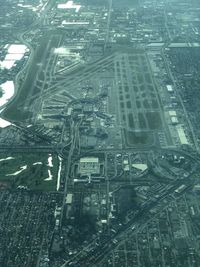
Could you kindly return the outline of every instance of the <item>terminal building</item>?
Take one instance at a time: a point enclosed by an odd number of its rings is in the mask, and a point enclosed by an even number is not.
[[[100,174],[100,166],[99,159],[95,157],[85,157],[80,159],[78,171],[80,175],[87,175],[96,174]]]

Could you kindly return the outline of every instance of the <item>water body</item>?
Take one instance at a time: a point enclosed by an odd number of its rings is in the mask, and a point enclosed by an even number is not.
[[[13,157],[8,157],[6,158],[0,159],[0,162],[5,161],[11,160],[15,158]]]
[[[8,174],[5,176],[15,176],[19,174],[25,170],[27,169],[27,165],[20,167],[20,170],[15,172],[15,173]]]
[[[7,44],[4,48],[7,49],[7,53],[3,61],[0,61],[0,68],[6,69],[10,69],[14,67],[17,63],[16,62],[20,61],[29,50],[26,45],[16,44],[10,44],[12,45]],[[1,84],[0,85],[0,90],[3,94],[0,98],[0,113],[2,113],[4,109],[4,105],[5,107],[10,101],[13,97],[15,93],[15,89],[14,82],[12,81],[7,81]],[[4,128],[10,125],[11,124],[9,121],[5,120],[0,117],[0,128]]]
[[[52,164],[53,158],[51,154],[47,155],[49,156],[48,159],[48,165],[49,167],[53,167],[53,162]]]
[[[60,186],[61,171],[62,167],[62,158],[58,156],[59,160],[59,168],[58,172],[57,185],[57,192],[59,190]]]
[[[44,179],[45,181],[49,181],[53,180],[53,176],[50,169],[49,168],[48,173],[49,177]]]
[[[0,107],[1,108],[7,104],[14,95],[15,90],[14,86],[14,82],[12,81],[8,81],[2,84],[0,84],[0,88],[3,93],[2,97],[0,97]],[[10,122],[5,120],[0,117],[0,128],[4,128],[10,125],[12,124]],[[4,110],[3,109],[1,110],[0,108],[0,113]]]
[[[48,178],[43,179],[46,181],[50,181],[53,180],[53,176],[51,172],[51,169],[49,169],[53,167],[53,158],[51,154],[48,154],[48,162],[47,166],[49,167],[48,172]]]
[[[3,93],[2,97],[0,99],[0,107],[4,106],[9,100],[13,97],[15,89],[14,84],[14,82],[12,81],[8,81],[2,84],[0,84],[0,87]]]

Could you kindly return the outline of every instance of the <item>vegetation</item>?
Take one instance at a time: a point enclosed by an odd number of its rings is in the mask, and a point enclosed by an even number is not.
[[[48,154],[44,153],[35,154],[19,154],[5,155],[1,154],[0,159],[4,159],[8,157],[13,157],[9,160],[0,161],[0,167],[1,171],[0,178],[0,182],[5,182],[13,188],[17,188],[19,186],[24,186],[31,190],[54,191],[56,190],[57,177],[58,169],[58,159],[56,155],[53,155],[53,167],[48,167]],[[44,180],[49,177],[48,170],[50,170],[53,177],[52,180]],[[21,170],[22,170],[19,174],[15,175],[13,174]],[[27,166],[23,171],[21,168]]]
[[[4,117],[12,121],[23,121],[31,117],[32,113],[28,110],[24,110],[24,106],[28,107],[35,97],[36,99],[42,87],[38,88],[36,85],[37,77],[41,77],[39,70],[41,70],[40,65],[45,63],[45,61],[48,57],[48,53],[52,50],[50,49],[57,46],[60,39],[60,35],[56,35],[52,32],[48,32],[39,39],[39,44],[33,53],[32,61],[29,65],[27,72],[26,72],[24,81],[17,94],[7,107],[3,113]]]

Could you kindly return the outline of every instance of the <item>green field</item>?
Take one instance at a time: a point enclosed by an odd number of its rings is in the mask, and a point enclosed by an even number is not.
[[[27,154],[14,153],[10,154],[0,154],[0,160],[5,158],[12,157],[13,159],[8,160],[0,161],[0,167],[1,171],[0,178],[0,182],[4,182],[8,184],[8,186],[12,188],[16,188],[19,186],[27,186],[31,190],[54,191],[56,190],[57,178],[59,161],[57,155],[52,155],[53,161],[52,159],[53,167],[48,167],[48,154],[44,153],[37,153]],[[20,173],[16,175],[7,175],[9,174],[13,174],[19,171],[24,165],[28,167]],[[49,177],[48,170],[50,170],[53,177],[52,180],[44,180]],[[39,162],[43,164],[35,164]]]

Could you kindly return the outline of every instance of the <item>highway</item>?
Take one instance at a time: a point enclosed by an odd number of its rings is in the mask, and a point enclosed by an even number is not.
[[[189,127],[192,137],[195,147],[198,152],[200,151],[199,147],[193,127],[190,120],[187,112],[185,108],[185,106],[180,95],[179,90],[177,90],[177,85],[178,85],[171,71],[168,61],[166,57],[164,47],[162,51],[162,56],[164,60],[165,65],[165,69],[167,70],[168,75],[170,78],[174,87],[174,89],[176,92],[176,94],[181,105],[183,110],[184,116],[184,118],[186,118],[187,123]]]
[[[69,150],[68,154],[67,159],[65,162],[65,166],[64,177],[65,183],[63,195],[63,200],[62,207],[61,218],[60,220],[62,224],[62,221],[64,213],[64,209],[66,201],[67,192],[68,188],[68,183],[70,179],[70,176],[71,168],[73,165],[72,159],[76,150],[77,150],[79,155],[80,147],[80,142],[79,131],[79,127],[82,121],[74,122],[72,119],[71,122],[71,126],[70,124],[71,134],[71,140],[69,144]],[[65,158],[62,154],[61,156],[64,158]]]
[[[109,1],[108,13],[107,26],[106,31],[106,35],[104,48],[106,48],[107,44],[109,41],[110,27],[111,14],[112,8],[112,3],[113,5],[112,1],[114,0],[109,0],[108,3]]]
[[[189,190],[193,185],[193,181],[188,177],[184,177],[180,176],[175,179],[175,174],[171,172],[171,177],[164,176],[158,162],[155,162],[155,173],[160,171],[159,177],[169,185],[165,191],[158,191],[154,200],[144,202],[143,206],[130,216],[129,221],[125,224],[121,224],[120,228],[115,232],[109,232],[107,236],[100,235],[81,250],[69,260],[64,263],[62,267],[72,266],[77,267],[90,267],[94,266],[103,260],[110,251],[114,249],[123,241],[126,235],[137,233],[138,229],[144,227],[154,216],[152,210],[157,208],[158,210],[165,207],[162,201],[166,200],[167,206],[174,197],[180,197],[183,192],[175,196],[175,191],[183,184],[187,186],[186,190]],[[66,197],[69,192],[69,184],[73,183],[73,179],[70,178],[74,162],[84,155],[88,156],[100,153],[145,153],[150,154],[151,152],[160,153],[176,153],[185,157],[191,160],[195,167],[200,163],[200,158],[198,154],[196,156],[189,151],[169,147],[164,149],[158,148],[156,142],[150,145],[135,149],[134,147],[120,149],[102,148],[90,150],[81,153],[80,146],[80,135],[79,128],[82,120],[74,120],[71,116],[70,125],[70,140],[65,142],[66,124],[64,125],[59,144],[62,150],[58,151],[58,146],[47,145],[45,146],[0,146],[0,153],[10,152],[31,153],[48,153],[57,152],[62,156],[64,169],[63,175],[64,185],[61,216],[60,219],[61,224],[65,215]],[[53,65],[55,57],[48,58],[48,49],[51,49],[52,36],[51,35],[41,61],[46,65],[44,72],[44,80],[42,85],[42,89],[39,93],[33,94],[35,84],[33,83],[28,96],[29,104],[34,100],[39,101],[56,95],[69,88],[71,89],[64,94],[71,100],[70,104],[83,101],[78,98],[78,94],[72,89],[87,79],[89,79],[102,70],[102,69],[111,67],[116,59],[116,54],[114,53],[107,57],[102,58],[90,64],[72,66],[72,69],[66,69],[65,77],[55,82],[51,80],[54,69]],[[107,175],[105,179],[106,182],[107,210],[109,210],[110,201],[109,196],[112,184],[121,185],[126,185],[127,180],[122,179],[124,172],[118,174],[115,167],[115,176],[110,180]],[[146,173],[135,176],[131,185],[138,186],[147,185],[151,185],[152,180],[143,178]],[[105,49],[109,41],[111,15],[113,1],[109,0],[107,23],[105,42]],[[46,23],[48,17],[47,14],[55,3],[55,0],[50,0],[47,4],[39,20],[34,26],[38,25],[43,19]],[[199,148],[191,125],[182,101],[180,95],[179,98],[192,133],[197,152],[199,152]],[[169,76],[173,82],[176,87],[176,82],[172,74],[163,50],[163,56],[167,71]],[[156,96],[159,103],[159,109],[164,122],[164,116],[157,90],[155,90]],[[168,144],[172,144],[171,138],[168,129],[164,128]],[[36,73],[36,83],[39,75],[43,70],[41,62]],[[119,79],[125,85],[125,78],[115,75],[116,85]],[[165,10],[165,28],[167,29],[169,37],[171,38],[167,23],[167,15]],[[127,64],[125,70],[129,76],[129,84],[131,79],[128,65]],[[33,51],[27,64],[31,64],[34,53]],[[93,102],[99,101],[99,95],[96,98],[87,100]],[[99,117],[106,116],[99,112],[94,113]],[[140,128],[137,119],[136,112],[135,117],[137,128]],[[25,32],[20,38],[25,42],[24,37]],[[135,98],[134,106],[134,110],[137,110]],[[55,78],[59,78],[59,72],[57,72]],[[27,104],[25,99],[20,104]],[[151,78],[154,82],[153,76],[151,71]],[[128,64],[128,56],[125,63]],[[148,59],[147,61],[150,69],[150,65]],[[32,134],[38,137],[37,133]],[[64,73],[64,68],[60,71]],[[17,75],[16,84],[19,77]],[[44,86],[48,84],[48,89]],[[105,164],[107,167],[107,157]]]
[[[141,227],[146,224],[152,219],[151,210],[156,208],[163,200],[167,199],[167,206],[169,203],[169,199],[173,200],[173,195],[176,189],[178,189],[182,184],[186,184],[186,191],[192,187],[193,183],[190,178],[187,177],[184,179],[177,178],[175,181],[173,181],[168,189],[160,194],[157,198],[156,200],[148,202],[138,211],[134,215],[132,219],[126,224],[121,226],[117,233],[112,233],[112,236],[106,238],[98,245],[93,246],[97,240],[93,240],[91,244],[88,245],[89,251],[80,252],[76,255],[70,260],[63,264],[62,267],[70,266],[79,267],[85,266],[91,267],[103,260],[107,254],[118,245],[119,245],[120,241],[123,241],[123,237],[130,232],[130,233],[134,233],[137,229],[136,225],[141,225]],[[184,191],[177,195],[179,198],[185,191]]]

